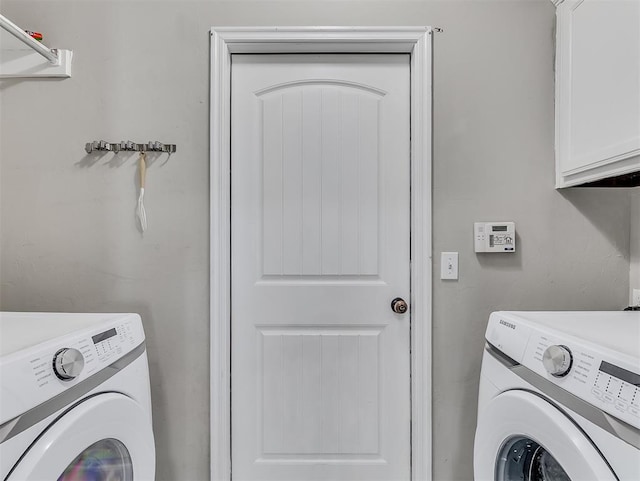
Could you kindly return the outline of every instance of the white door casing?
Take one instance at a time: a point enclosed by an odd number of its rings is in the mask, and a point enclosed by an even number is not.
[[[430,327],[431,323],[431,193],[431,28],[376,29],[328,28],[302,28],[212,29],[211,188],[211,453],[212,479],[230,479],[230,357],[230,254],[231,248],[229,240],[231,230],[230,209],[230,109],[231,53],[310,53],[314,52],[367,53],[385,52],[409,54],[411,70],[411,238],[412,265],[411,272],[411,417],[412,479],[429,479],[431,467]]]
[[[394,314],[389,306],[393,297],[409,298],[409,82],[409,59],[407,54],[350,55],[340,54],[290,54],[286,55],[233,55],[232,64],[231,306],[232,474],[236,480],[408,480],[410,468],[409,337],[410,313]]]

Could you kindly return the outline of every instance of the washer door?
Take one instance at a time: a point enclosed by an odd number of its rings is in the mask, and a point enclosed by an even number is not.
[[[122,394],[106,393],[89,398],[67,411],[45,430],[14,468],[6,481],[34,481],[39,480],[77,481],[100,480],[139,481],[153,481],[155,473],[155,451],[153,434],[148,414],[136,402]]]
[[[497,396],[489,402],[479,416],[474,448],[474,476],[476,481],[583,481],[587,480],[613,481],[617,479],[601,455],[583,431],[562,412],[550,403],[536,395],[525,391],[508,391]]]

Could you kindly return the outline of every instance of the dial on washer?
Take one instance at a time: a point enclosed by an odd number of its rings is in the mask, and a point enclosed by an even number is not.
[[[562,377],[568,374],[571,369],[573,360],[571,351],[567,346],[561,345],[551,345],[544,351],[542,360],[544,367],[548,373],[555,377]]]
[[[72,348],[62,348],[54,355],[53,364],[53,368],[54,372],[58,378],[64,381],[69,381],[75,378],[80,374],[84,367],[84,358],[82,354],[79,350]]]

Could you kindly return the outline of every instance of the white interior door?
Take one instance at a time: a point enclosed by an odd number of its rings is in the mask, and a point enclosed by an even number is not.
[[[308,54],[300,55],[232,55],[231,108],[231,296],[232,476],[234,480],[408,480],[410,476],[410,313],[396,314],[390,309],[392,298],[410,299],[410,116],[410,77],[409,54]]]

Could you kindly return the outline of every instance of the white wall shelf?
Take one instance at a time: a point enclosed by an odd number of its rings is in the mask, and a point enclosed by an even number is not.
[[[0,42],[0,78],[69,78],[71,74],[71,68],[73,52],[69,50],[57,49],[51,49],[32,38],[22,29],[2,15],[0,15],[0,33],[1,37]]]

